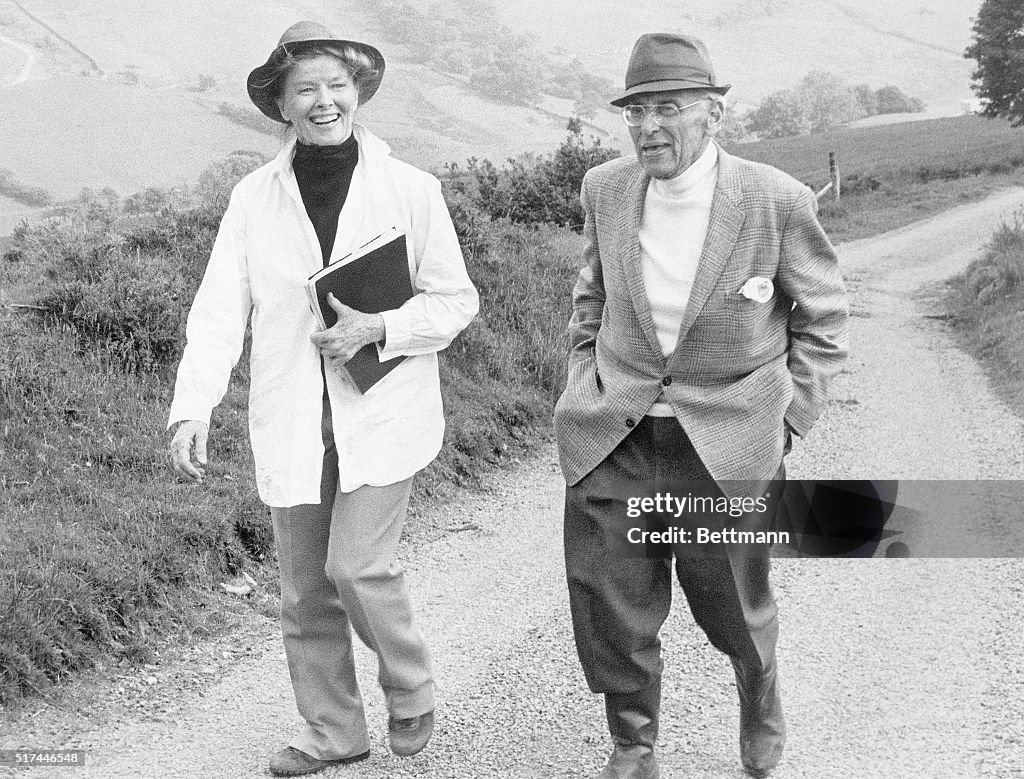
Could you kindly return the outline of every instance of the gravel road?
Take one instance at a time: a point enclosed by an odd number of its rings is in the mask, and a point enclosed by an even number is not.
[[[1024,562],[1020,559],[928,559],[928,528],[909,527],[903,537],[916,557],[908,559],[776,559],[773,576],[781,611],[780,664],[790,736],[776,779],[1024,777],[1024,668],[1020,625],[1024,616]],[[552,448],[512,472],[496,475],[488,489],[464,495],[423,522],[437,530],[405,548],[416,609],[434,649],[439,682],[438,726],[430,747],[415,758],[397,759],[386,750],[385,714],[367,650],[357,656],[374,739],[371,760],[322,776],[457,779],[484,777],[589,777],[597,774],[608,750],[600,700],[586,690],[572,644],[561,557],[561,480]],[[954,347],[939,313],[934,281],[953,274],[975,256],[1002,216],[1024,203],[1024,190],[1013,190],[888,234],[840,247],[853,293],[853,358],[826,416],[788,460],[794,478],[1020,479],[1024,442],[1023,422],[992,396],[978,367]],[[187,690],[173,706],[136,710],[95,727],[78,722],[46,735],[39,723],[60,721],[49,713],[24,726],[33,741],[17,745],[89,749],[88,765],[74,777],[254,777],[266,775],[265,762],[297,725],[276,624],[267,620],[249,638],[251,650],[206,684],[188,684],[201,670],[184,662],[148,670],[154,690]],[[665,779],[742,777],[737,746],[738,712],[730,667],[692,624],[681,595],[663,633],[666,664],[663,722],[659,751]],[[999,545],[1020,544],[1021,530],[996,523],[981,525],[974,535],[996,534]],[[68,776],[67,770],[36,768],[28,776]],[[957,515],[953,524],[971,523],[972,515]]]

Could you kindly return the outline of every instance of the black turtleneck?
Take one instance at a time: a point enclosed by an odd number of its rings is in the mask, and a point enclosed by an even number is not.
[[[307,213],[313,225],[321,247],[323,264],[328,265],[336,236],[339,214],[345,202],[358,156],[358,145],[354,135],[350,135],[344,142],[338,145],[322,146],[297,143],[292,163],[301,197]]]

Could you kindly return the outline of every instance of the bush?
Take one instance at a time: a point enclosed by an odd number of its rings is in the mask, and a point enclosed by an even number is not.
[[[234,186],[245,176],[268,162],[269,158],[258,152],[247,150],[237,150],[232,152],[224,159],[211,163],[201,174],[195,189],[197,195],[202,203],[221,212],[226,209],[229,196]]]
[[[454,191],[469,198],[481,211],[494,219],[506,218],[514,222],[530,224],[551,224],[569,227],[578,232],[583,229],[584,215],[578,198],[585,172],[595,166],[618,156],[618,151],[602,147],[599,139],[592,139],[588,146],[584,141],[581,121],[575,117],[567,123],[568,136],[554,153],[541,158],[528,156],[512,159],[500,171],[488,160],[468,159],[465,174],[457,164],[448,164],[448,185]]]
[[[442,385],[448,416],[445,446],[436,460],[417,481],[418,489],[430,494],[444,490],[444,485],[475,484],[485,466],[501,462],[512,449],[531,440],[538,431],[547,433],[554,404],[564,385],[567,348],[566,326],[571,312],[571,290],[577,274],[580,239],[570,232],[545,225],[533,227],[502,220],[490,223],[489,250],[468,258],[468,270],[481,295],[480,315],[442,355]]]
[[[126,253],[118,247],[110,246],[64,256],[51,272],[52,286],[38,300],[47,322],[75,333],[83,343],[98,347],[115,363],[125,370],[133,372],[150,371],[167,367],[178,358],[187,304],[182,295],[182,275],[163,257]]]
[[[97,193],[86,191],[75,201],[61,208],[47,225],[15,233],[8,254],[9,259],[30,259],[46,283],[33,302],[42,309],[44,323],[72,335],[80,348],[94,350],[120,369],[135,373],[164,370],[179,358],[187,311],[204,269],[220,218],[218,204],[190,207],[183,191],[148,190],[121,202],[112,191]]]

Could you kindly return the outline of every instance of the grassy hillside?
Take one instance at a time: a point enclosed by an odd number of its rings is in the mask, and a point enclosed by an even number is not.
[[[828,181],[828,153],[835,150],[841,172],[843,199],[837,207],[827,196],[821,202],[821,217],[833,241],[840,242],[875,234],[939,212],[965,200],[978,199],[1000,186],[1021,183],[1024,163],[1024,128],[1012,128],[1007,122],[976,117],[953,117],[943,119],[842,130],[828,133],[735,145],[730,149],[738,155],[777,166],[819,191]]]
[[[767,140],[757,143],[736,145],[733,149],[742,156],[775,165],[801,180],[819,187],[828,182],[828,153],[836,152],[842,174],[854,174],[861,179],[891,177],[902,173],[922,181],[937,178],[957,178],[972,172],[998,172],[1024,164],[1024,128],[1012,128],[1008,122],[966,116],[864,128],[844,129],[808,136]]]

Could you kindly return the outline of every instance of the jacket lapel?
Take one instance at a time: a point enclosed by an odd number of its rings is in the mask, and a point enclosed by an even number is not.
[[[738,204],[741,200],[742,190],[734,158],[719,148],[718,179],[713,196],[707,235],[703,246],[690,296],[682,320],[676,348],[686,339],[689,330],[706,303],[729,259],[742,227],[745,215]]]
[[[375,178],[379,181],[387,180],[387,176],[380,171],[378,165],[381,157],[390,154],[390,147],[359,124],[354,124],[353,131],[359,146],[359,155],[345,202],[340,212],[336,237],[331,259],[332,263],[352,252],[364,243],[375,237],[374,229],[378,226],[368,223],[373,214],[381,215],[388,213],[376,203],[370,204],[374,195],[380,196],[383,186],[369,187],[368,182]]]
[[[294,210],[294,214],[299,223],[307,244],[307,252],[301,255],[307,275],[313,274],[322,267],[322,253],[317,235],[305,209],[291,162],[295,152],[296,138],[291,131],[275,161],[277,168],[277,176],[288,198],[292,201],[291,206]]]
[[[626,279],[638,321],[654,352],[658,357],[664,357],[658,339],[642,275],[639,231],[649,179],[638,164],[630,177],[625,183],[625,207],[618,210],[617,227],[617,234],[622,242],[620,248]]]

